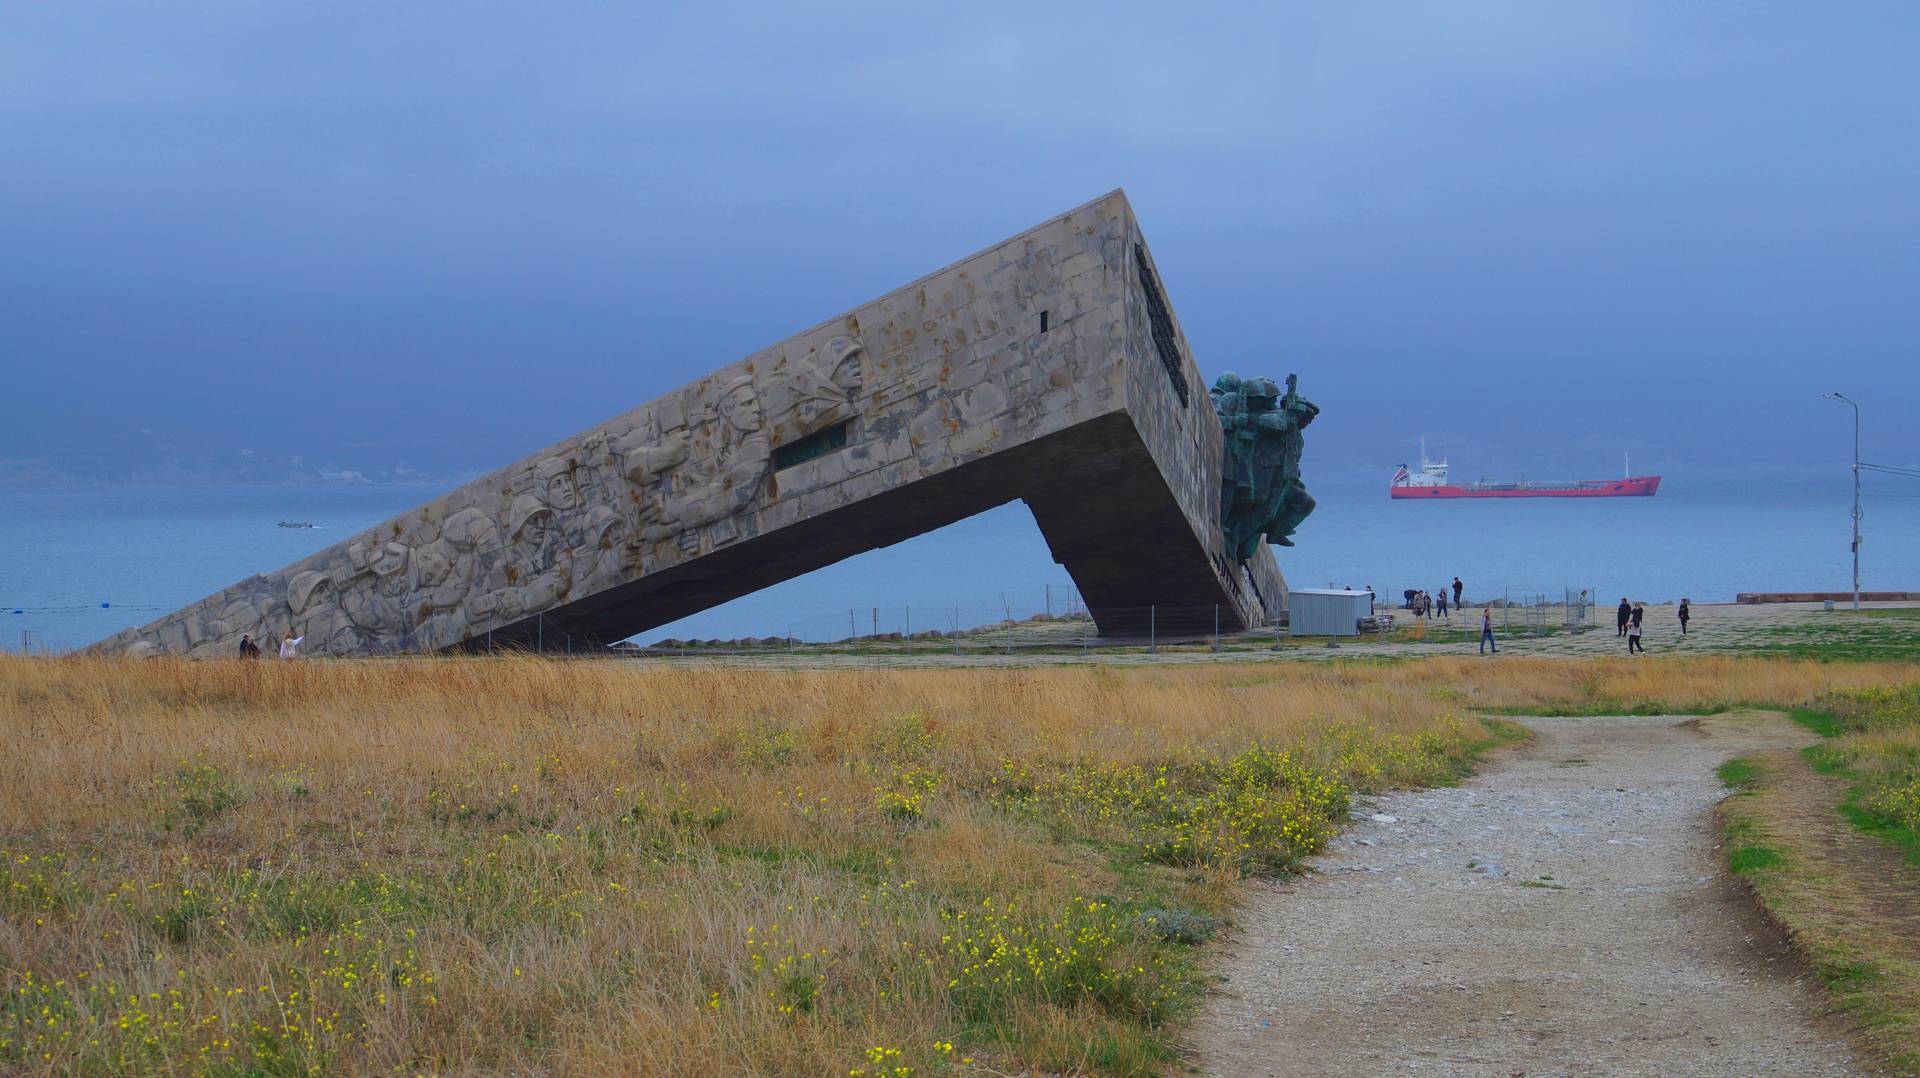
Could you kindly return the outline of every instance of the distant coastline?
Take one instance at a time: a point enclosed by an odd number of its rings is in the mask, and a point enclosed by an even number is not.
[[[0,458],[0,490],[47,490],[112,488],[311,487],[420,486],[451,489],[487,473],[479,467],[439,473],[409,468],[304,467],[243,464],[239,466],[225,466],[202,460],[170,459],[131,467],[102,464],[63,464],[45,459]]]

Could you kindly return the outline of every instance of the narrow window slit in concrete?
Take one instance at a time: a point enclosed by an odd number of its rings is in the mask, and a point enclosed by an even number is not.
[[[824,455],[847,445],[851,419],[805,436],[795,441],[776,448],[773,452],[773,465],[776,470],[784,469]]]

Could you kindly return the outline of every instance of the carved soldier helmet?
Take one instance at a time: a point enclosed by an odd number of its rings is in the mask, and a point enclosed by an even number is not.
[[[386,577],[402,571],[407,567],[411,548],[397,542],[387,542],[370,561],[370,567],[375,576]]]
[[[308,609],[325,601],[328,595],[321,591],[331,592],[331,581],[327,573],[314,570],[309,570],[296,574],[290,581],[288,591],[288,607],[294,615],[304,614]]]
[[[419,580],[421,585],[427,587],[436,586],[444,581],[451,575],[454,564],[447,541],[442,540],[423,548],[415,555],[414,560],[419,569]]]
[[[596,505],[589,511],[584,531],[584,540],[579,549],[584,550],[592,549],[607,550],[626,545],[630,533],[627,522],[620,512],[607,505]]]
[[[510,510],[508,535],[517,539],[529,520],[538,515],[552,516],[553,511],[543,500],[532,494],[524,494],[514,499]]]
[[[1265,402],[1266,406],[1270,408],[1280,395],[1279,387],[1271,378],[1255,377],[1244,381],[1241,387],[1245,398],[1251,403],[1257,401]]]
[[[442,530],[443,537],[458,546],[467,547],[478,546],[494,532],[495,528],[491,519],[478,508],[467,507],[449,517]]]

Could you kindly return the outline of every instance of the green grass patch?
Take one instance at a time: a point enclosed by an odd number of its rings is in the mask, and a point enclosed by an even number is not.
[[[1756,629],[1735,649],[1752,654],[1811,659],[1818,661],[1882,661],[1920,658],[1920,633],[1914,633],[1911,617],[1887,618],[1863,618],[1848,612],[1846,621],[1820,621],[1768,626]]]
[[[1884,1004],[1887,976],[1878,962],[1856,958],[1850,954],[1830,954],[1815,963],[1815,971],[1825,987],[1834,994],[1840,1008],[1864,1029],[1874,1033],[1901,1029],[1912,1024],[1911,1019]],[[1920,1072],[1920,1052],[1904,1052],[1891,1059],[1893,1074],[1911,1074]]]
[[[1790,710],[1790,715],[1794,721],[1822,738],[1834,737],[1841,732],[1839,719],[1832,712],[1805,708],[1795,708]]]
[[[1877,808],[1872,799],[1877,790],[1875,782],[1870,778],[1853,787],[1839,809],[1855,829],[1900,849],[1910,865],[1920,868],[1920,830],[1905,822],[1904,817],[1895,817]]]
[[[1920,866],[1920,735],[1920,683],[1833,694],[1825,710],[1801,709],[1794,712],[1794,719],[1823,739],[1803,751],[1814,770],[1849,780],[1852,785],[1838,809],[1856,829],[1900,848],[1910,863]]]
[[[1747,876],[1766,870],[1778,868],[1785,864],[1785,858],[1778,850],[1762,845],[1736,847],[1729,854],[1729,868],[1737,875]]]
[[[1815,771],[1822,774],[1844,777],[1855,777],[1850,767],[1852,754],[1844,745],[1831,741],[1824,741],[1808,746],[1801,753]]]
[[[1719,766],[1716,772],[1723,785],[1731,789],[1742,790],[1750,787],[1763,773],[1763,769],[1751,759],[1744,757],[1739,757],[1727,761]]]

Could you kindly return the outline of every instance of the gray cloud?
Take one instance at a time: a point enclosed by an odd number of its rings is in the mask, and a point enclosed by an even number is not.
[[[1501,468],[1582,465],[1629,443],[1652,464],[1727,467],[1802,461],[1813,449],[1777,425],[1835,383],[1871,401],[1914,400],[1920,146],[1910,121],[1920,88],[1905,49],[1920,18],[1910,7],[1516,3],[1332,5],[786,5],[477,10],[477,5],[17,5],[0,12],[0,324],[15,392],[0,404],[0,456],[120,454],[113,432],[148,424],[223,452],[272,443],[321,457],[384,454],[442,468],[487,466],[567,433],[1118,184],[1130,190],[1204,367],[1298,371],[1328,414],[1316,431],[1320,465],[1385,466],[1422,431]]]

